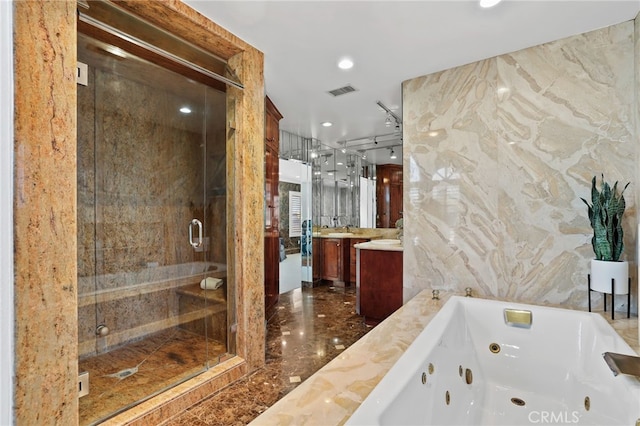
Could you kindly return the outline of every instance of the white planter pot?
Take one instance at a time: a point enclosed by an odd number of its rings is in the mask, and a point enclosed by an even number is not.
[[[611,294],[611,283],[612,277],[615,281],[614,294],[628,294],[628,261],[604,261],[593,259],[591,261],[591,289],[603,293]]]

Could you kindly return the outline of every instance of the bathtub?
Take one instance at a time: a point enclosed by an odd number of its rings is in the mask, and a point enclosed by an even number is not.
[[[599,314],[473,298],[453,296],[442,308],[347,421],[346,425],[430,425],[434,424],[467,425],[529,425],[533,424],[634,425],[640,417],[640,379],[623,375],[614,376],[601,355],[606,351],[632,355],[637,355]],[[506,324],[505,309],[524,311],[523,318],[509,318],[510,324]],[[527,323],[526,311],[530,311],[531,325]]]

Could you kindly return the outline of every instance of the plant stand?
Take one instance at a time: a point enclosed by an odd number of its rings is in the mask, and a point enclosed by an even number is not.
[[[615,285],[615,279],[611,278],[611,316],[612,320],[614,319],[615,303],[614,305]],[[591,274],[588,274],[588,304],[589,312],[592,312],[591,305],[591,292],[594,291],[599,292],[599,291],[591,289]],[[631,277],[628,280],[627,305],[627,318],[630,318],[630,308],[631,286]],[[604,311],[607,312],[607,297],[606,297],[608,293],[602,292],[604,296]]]

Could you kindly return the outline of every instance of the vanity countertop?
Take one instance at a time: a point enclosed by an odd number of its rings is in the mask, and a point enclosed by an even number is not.
[[[339,425],[344,424],[446,302],[452,294],[448,292],[441,292],[439,300],[433,300],[431,290],[423,290],[388,318],[284,397],[253,421],[251,425],[293,425],[308,424]],[[636,352],[640,354],[640,346],[638,340],[638,318],[625,319],[612,321],[614,328]]]
[[[313,237],[328,238],[339,238],[362,239],[396,239],[399,232],[399,230],[394,228],[349,228],[349,231],[345,228],[323,228],[319,231],[314,231],[312,234]]]
[[[377,240],[373,240],[368,242],[356,244],[353,246],[357,249],[377,250],[388,251],[403,251],[402,241],[398,240],[384,239]]]

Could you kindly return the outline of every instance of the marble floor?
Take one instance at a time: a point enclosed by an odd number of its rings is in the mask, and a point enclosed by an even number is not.
[[[243,379],[214,394],[198,404],[163,424],[173,426],[245,425],[293,389],[369,331],[362,318],[355,313],[355,289],[322,286],[314,288],[300,288],[281,295],[275,314],[268,323],[267,334],[266,365]]]

